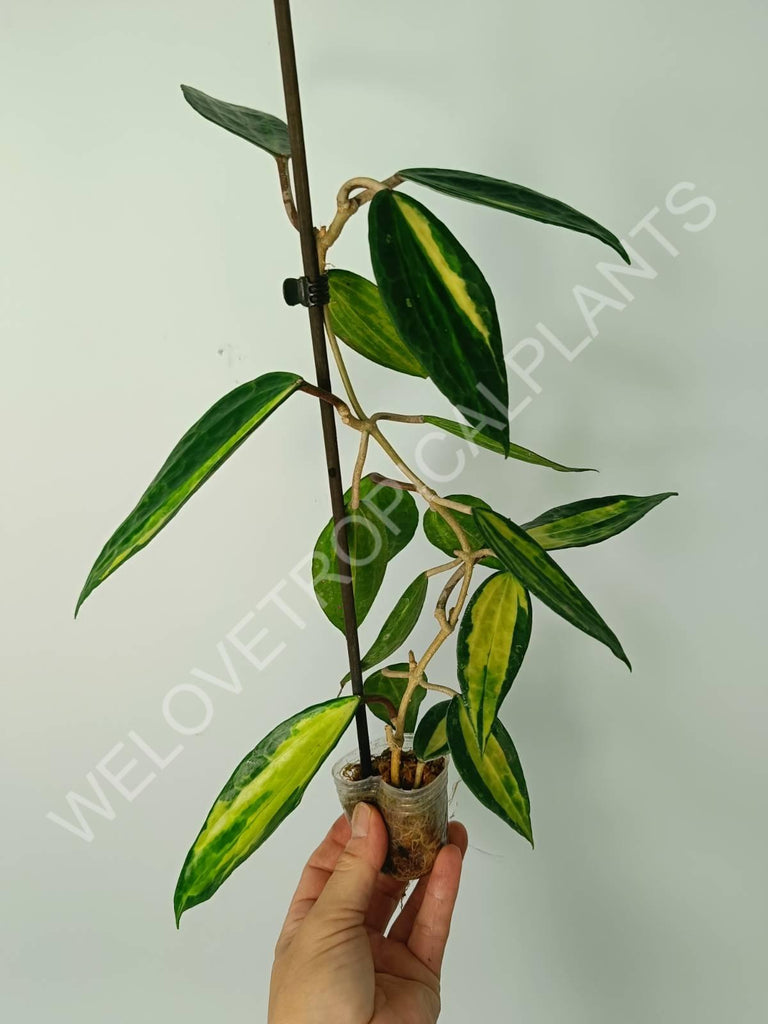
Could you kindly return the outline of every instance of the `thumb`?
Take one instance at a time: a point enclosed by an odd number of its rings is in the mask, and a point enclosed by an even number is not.
[[[336,928],[362,923],[372,897],[379,872],[386,856],[388,841],[386,826],[377,809],[362,801],[355,806],[351,821],[351,836],[313,909],[313,916],[317,922],[323,919],[332,919]]]

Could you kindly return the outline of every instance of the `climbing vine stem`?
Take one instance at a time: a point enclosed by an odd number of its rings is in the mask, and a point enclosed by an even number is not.
[[[384,675],[407,680],[402,698],[385,733],[391,753],[391,780],[393,785],[400,786],[400,769],[407,713],[411,699],[420,687],[454,696],[458,691],[427,682],[424,671],[455,628],[467,598],[475,565],[489,550],[473,551],[465,532],[454,513],[471,514],[471,507],[442,497],[413,470],[381,431],[380,422],[424,423],[424,417],[382,412],[367,416],[355,390],[332,325],[330,311],[327,305],[324,310],[324,321],[329,346],[348,402],[331,395],[317,395],[334,405],[343,424],[361,433],[352,479],[350,506],[356,510],[360,501],[360,486],[371,439],[383,451],[408,482],[390,481],[382,476],[377,479],[416,492],[453,532],[457,543],[454,560],[424,572],[429,576],[454,569],[437,600],[434,615],[438,625],[437,633],[419,658],[410,650],[407,673],[384,669]],[[316,229],[318,256],[321,274],[326,271],[328,252],[353,214],[380,190],[395,187],[404,179],[394,175],[383,181],[362,177],[351,178],[343,184],[337,195],[337,210],[329,226]],[[448,611],[448,603],[457,587],[458,591],[454,605]],[[364,190],[353,195],[356,189]]]

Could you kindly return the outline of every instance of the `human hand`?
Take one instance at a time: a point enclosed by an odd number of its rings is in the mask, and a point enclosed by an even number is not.
[[[440,1012],[440,971],[468,839],[464,825],[452,821],[448,828],[449,844],[440,850],[431,874],[420,879],[386,937],[384,932],[407,885],[381,873],[388,842],[386,828],[378,810],[362,802],[354,808],[351,828],[345,817],[338,818],[305,867],[278,940],[271,979],[268,1024],[434,1024]]]

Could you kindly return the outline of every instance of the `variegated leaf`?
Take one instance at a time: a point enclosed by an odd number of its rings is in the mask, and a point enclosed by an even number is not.
[[[480,749],[485,750],[498,711],[513,682],[522,663],[530,639],[532,620],[528,592],[510,572],[499,572],[485,580],[474,594],[463,615],[458,633],[457,646],[458,675],[467,709],[475,727]]]
[[[614,249],[627,264],[631,261],[620,241],[614,234],[594,220],[562,202],[511,182],[476,173],[457,170],[430,168],[412,168],[397,172],[402,177],[453,197],[491,207],[545,223],[560,226],[596,237]]]
[[[457,697],[450,702],[446,718],[447,736],[452,760],[460,776],[475,797],[533,845],[529,797],[521,764],[512,740],[500,720],[496,719],[484,751],[480,749],[472,721],[462,699]]]
[[[241,385],[214,404],[184,435],[172,451],[133,510],[107,541],[92,568],[77,602],[75,614],[89,594],[124,562],[148,543],[170,520],[203,483],[209,478],[261,423],[304,383],[300,375],[284,372],[273,372]]]
[[[522,527],[544,549],[550,550],[590,545],[597,543],[621,533],[640,519],[648,512],[670,496],[675,496],[675,491],[646,496],[616,495],[583,500],[556,507],[545,512]]]
[[[383,304],[377,287],[364,277],[346,270],[333,269],[328,272],[330,291],[329,312],[334,333],[351,348],[376,363],[400,372],[420,377],[426,377],[426,373],[399,336]]]
[[[278,826],[298,805],[310,780],[335,746],[352,719],[359,701],[357,696],[339,698],[309,707],[280,724],[261,740],[238,766],[218,796],[184,862],[174,896],[174,908],[177,926],[184,911],[209,899],[230,874],[273,833]]]
[[[445,431],[478,446],[516,460],[562,472],[594,472],[595,470],[587,468],[570,467],[551,460],[528,449],[510,442],[506,445],[467,424],[437,416],[425,415],[420,418],[426,423],[436,426]]]
[[[423,206],[409,197],[386,189],[378,191],[369,205],[369,242],[373,267],[380,294],[400,337],[439,389],[471,423],[505,446],[509,443],[507,375],[494,297],[480,270],[448,228]]]
[[[475,509],[473,515],[486,541],[503,564],[504,568],[518,578],[527,589],[570,623],[608,646],[611,651],[631,669],[630,664],[617,637],[587,599],[547,552],[517,524],[495,512],[483,509]]]
[[[288,129],[286,123],[271,114],[216,99],[193,87],[182,84],[181,88],[185,99],[200,115],[215,124],[268,152],[275,157],[289,157],[291,153]]]
[[[448,708],[451,703],[450,699],[439,702],[428,709],[424,714],[415,731],[413,742],[413,750],[419,760],[426,761],[445,755],[449,752],[446,727],[446,717]]]

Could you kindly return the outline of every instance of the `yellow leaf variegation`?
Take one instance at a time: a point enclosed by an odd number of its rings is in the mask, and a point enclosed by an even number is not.
[[[461,170],[430,168],[412,168],[398,171],[399,176],[456,198],[491,207],[545,223],[560,226],[596,237],[618,252],[626,263],[630,262],[629,256],[618,238],[602,225],[563,202],[514,183],[480,174]]]
[[[674,496],[676,492],[664,492],[647,496],[615,495],[583,500],[551,509],[521,527],[543,548],[549,550],[585,546],[600,542],[616,535],[631,526],[657,505],[669,497]]]
[[[91,569],[77,602],[75,615],[88,595],[121,565],[142,548],[164,527],[199,488],[229,457],[271,413],[302,385],[303,379],[298,375],[286,372],[271,372],[241,385],[220,399],[187,431],[174,448],[132,511],[107,541]]]
[[[493,511],[481,508],[473,508],[473,517],[484,539],[507,571],[519,579],[529,591],[567,621],[604,644],[631,669],[630,663],[617,637],[580,590],[538,542],[517,524]]]
[[[425,207],[409,196],[382,189],[372,199],[369,212],[369,242],[372,264],[381,299],[400,338],[437,387],[472,424],[506,448],[509,443],[507,374],[494,295],[478,266],[446,226]]]
[[[475,797],[533,845],[529,798],[521,764],[512,740],[499,719],[495,720],[484,751],[480,750],[473,723],[461,697],[454,697],[448,709],[446,721],[448,743],[453,761],[460,776]]]
[[[423,715],[414,735],[413,744],[413,750],[419,760],[426,761],[439,757],[449,752],[446,725],[447,711],[451,701],[447,700],[434,705]]]
[[[424,378],[426,374],[418,362],[399,337],[382,302],[376,285],[360,275],[341,269],[331,269],[328,274],[331,301],[328,308],[334,333],[355,351],[381,365],[411,375]]]
[[[310,780],[335,746],[352,719],[359,702],[358,696],[338,698],[307,708],[277,726],[242,760],[217,798],[184,862],[174,896],[174,907],[177,925],[184,911],[210,898],[231,872],[262,844],[299,803]]]
[[[493,575],[477,589],[462,618],[457,639],[457,655],[458,675],[470,717],[474,724],[480,749],[485,749],[501,704],[513,683],[527,649],[531,631],[531,607],[527,591],[514,576],[507,572],[501,572]]]

